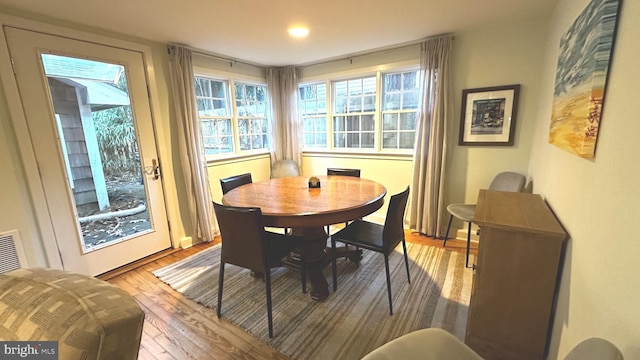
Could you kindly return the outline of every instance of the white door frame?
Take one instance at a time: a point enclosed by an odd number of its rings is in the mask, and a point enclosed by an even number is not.
[[[158,104],[158,96],[151,48],[148,46],[113,38],[84,32],[0,13],[0,28],[2,28],[2,36],[0,40],[0,73],[16,137],[21,141],[17,141],[30,195],[32,199],[31,205],[34,211],[48,268],[63,269],[53,226],[49,214],[45,194],[27,124],[26,116],[23,110],[17,83],[13,71],[7,43],[4,32],[4,26],[10,26],[57,36],[135,51],[142,53],[148,88],[151,115],[154,125],[158,123],[160,111]],[[176,247],[176,242],[171,235],[173,247]]]

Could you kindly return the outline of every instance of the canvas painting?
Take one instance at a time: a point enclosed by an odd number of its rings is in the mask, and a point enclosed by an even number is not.
[[[561,39],[556,75],[552,115],[549,134],[549,142],[565,150],[585,158],[594,158],[605,93],[606,81],[613,47],[620,0],[592,0],[577,18]]]

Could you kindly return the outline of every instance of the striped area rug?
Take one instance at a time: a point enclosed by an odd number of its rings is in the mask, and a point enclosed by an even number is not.
[[[345,259],[338,260],[338,290],[323,302],[314,301],[301,291],[299,272],[284,268],[272,269],[272,288],[274,323],[274,338],[268,339],[265,290],[263,281],[251,277],[248,270],[226,264],[222,312],[222,317],[240,326],[253,335],[294,359],[358,359],[386,342],[414,330],[431,327],[440,327],[463,339],[465,333],[473,270],[464,268],[465,254],[407,242],[410,264],[411,284],[407,283],[401,245],[390,257],[390,261],[394,316],[389,316],[383,255],[366,251],[359,266]],[[188,298],[214,309],[217,303],[217,292],[220,244],[155,271],[154,275]],[[324,273],[331,287],[331,271],[328,265]]]

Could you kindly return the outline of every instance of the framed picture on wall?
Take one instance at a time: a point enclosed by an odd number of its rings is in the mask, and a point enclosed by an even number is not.
[[[459,145],[494,146],[512,146],[514,142],[517,108],[520,84],[512,85],[470,89],[463,90],[459,141]]]

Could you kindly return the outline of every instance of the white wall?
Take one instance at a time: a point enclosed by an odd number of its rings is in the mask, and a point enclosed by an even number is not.
[[[266,155],[255,156],[224,161],[209,162],[208,167],[208,174],[212,200],[220,203],[222,199],[222,192],[220,183],[220,179],[245,173],[251,173],[253,182],[263,181],[270,178],[270,157],[267,153]]]
[[[640,132],[640,103],[638,99],[640,44],[637,37],[640,32],[640,1],[623,1],[597,144],[595,159],[583,159],[550,145],[547,140],[552,103],[559,39],[586,5],[588,0],[561,0],[553,14],[547,40],[544,67],[539,74],[542,78],[541,95],[538,102],[533,104],[538,110],[529,170],[537,191],[544,196],[570,235],[563,271],[550,351],[550,359],[562,358],[577,343],[589,337],[602,337],[612,342],[623,351],[625,359],[640,359],[640,308],[639,265],[640,243],[637,239],[640,219],[640,192],[639,185],[640,142],[635,138]]]
[[[547,18],[534,18],[535,19],[505,21],[494,25],[467,29],[456,32],[453,47],[453,116],[450,120],[448,141],[450,150],[447,165],[446,184],[445,195],[448,203],[476,203],[479,189],[487,188],[495,174],[504,171],[514,171],[527,175],[527,171],[532,141],[531,136],[535,123],[540,85],[541,60],[544,48]],[[514,146],[458,146],[458,137],[460,126],[462,89],[479,88],[512,84],[521,84],[515,135]],[[462,222],[454,222],[453,227],[463,228]]]

